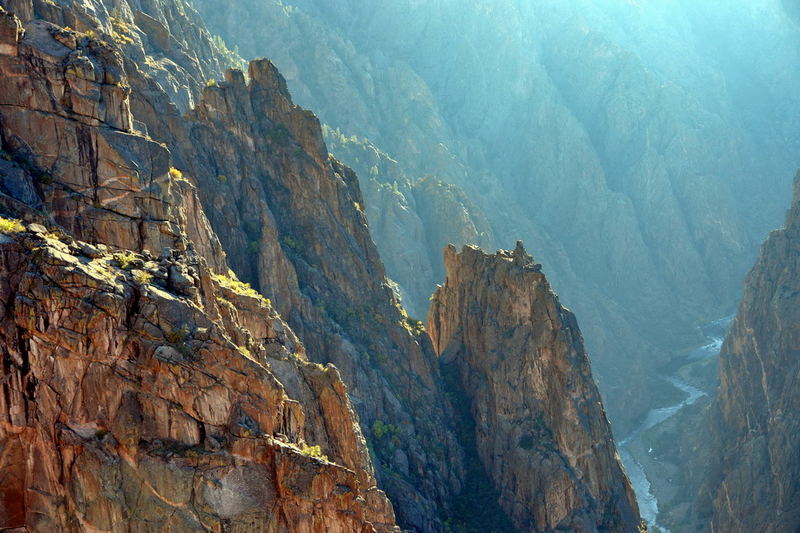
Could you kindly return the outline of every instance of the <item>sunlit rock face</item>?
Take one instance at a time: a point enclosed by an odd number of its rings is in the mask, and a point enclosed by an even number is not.
[[[171,171],[168,149],[133,129],[129,97],[130,87],[117,49],[89,36],[37,20],[24,26],[16,16],[0,9],[0,136],[3,152],[0,210],[3,214],[0,238],[0,387],[0,528],[27,531],[304,531],[323,530],[356,533],[397,531],[392,505],[377,487],[368,448],[338,370],[309,362],[304,347],[268,301],[235,279],[190,182]],[[13,224],[6,214],[25,220]]]
[[[633,492],[620,464],[600,397],[591,375],[589,362],[574,315],[561,306],[540,268],[519,244],[513,252],[502,251],[490,256],[474,247],[465,247],[459,254],[453,246],[445,250],[446,281],[433,296],[427,327],[445,369],[452,369],[473,412],[477,452],[499,493],[499,503],[512,520],[518,531],[640,532],[640,520]]]
[[[784,228],[771,233],[762,248],[760,257],[746,279],[743,300],[721,352],[719,397],[712,407],[708,421],[714,433],[711,474],[697,504],[700,516],[707,518],[714,533],[737,531],[761,531],[773,533],[797,530],[800,525],[800,461],[797,451],[800,446],[800,390],[796,384],[800,372],[800,222],[800,173],[795,179],[793,204],[787,216]]]

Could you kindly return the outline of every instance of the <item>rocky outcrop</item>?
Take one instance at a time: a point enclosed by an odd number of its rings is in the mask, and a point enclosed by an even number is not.
[[[450,495],[458,492],[462,451],[449,424],[449,404],[441,388],[437,362],[420,324],[405,316],[386,280],[385,272],[364,217],[364,202],[354,172],[329,156],[318,119],[311,113],[293,104],[282,76],[268,60],[252,61],[247,76],[235,69],[202,91],[196,108],[183,117],[163,114],[147,125],[151,135],[163,131],[177,167],[198,187],[199,197],[236,273],[271,300],[306,345],[311,360],[335,364],[341,371],[377,459],[378,478],[392,498],[402,524],[424,531],[439,531]],[[374,425],[396,428],[391,436],[371,430]],[[449,461],[443,460],[442,449],[453,450]]]
[[[23,27],[17,17],[0,10],[0,133],[3,161],[0,191],[0,353],[2,360],[0,382],[0,528],[33,531],[336,531],[358,533],[397,531],[392,506],[377,485],[369,453],[345,387],[336,368],[309,362],[305,348],[269,301],[235,278],[197,198],[195,188],[170,167],[170,152],[132,128],[127,80],[117,50],[88,36],[35,20]]]
[[[519,531],[638,532],[642,529],[634,496],[621,466],[574,315],[561,306],[540,268],[518,242],[516,250],[489,255],[469,245],[459,254],[452,245],[445,250],[446,282],[434,293],[427,327],[443,365],[455,373],[473,413],[477,451],[499,494],[499,502]]]
[[[757,531],[768,533],[795,531],[800,527],[800,460],[797,451],[800,446],[800,390],[796,384],[800,372],[800,226],[800,173],[794,181],[794,199],[783,229],[772,232],[762,248],[760,257],[746,279],[743,300],[721,351],[719,395],[711,409],[707,422],[713,429],[711,473],[698,501],[701,516],[709,517],[713,533]]]

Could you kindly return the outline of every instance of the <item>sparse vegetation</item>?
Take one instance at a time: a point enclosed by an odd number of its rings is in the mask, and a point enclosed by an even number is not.
[[[267,299],[265,298],[259,293],[248,283],[240,281],[236,275],[232,270],[228,270],[228,274],[212,274],[212,278],[221,286],[241,295],[263,299],[268,303],[272,303]]]
[[[321,447],[318,445],[310,446],[304,443],[300,449],[301,453],[308,456],[314,457],[321,460],[328,461],[328,457],[322,451]]]
[[[206,82],[206,87],[215,87],[217,86],[217,82],[216,79],[211,79]]]
[[[135,42],[134,38],[135,32],[134,28],[121,18],[112,15],[110,19],[113,29],[112,36],[116,44],[122,46],[136,43]]]
[[[115,253],[113,256],[116,261],[123,270],[129,270],[133,268],[136,264],[138,260],[136,255],[129,251],[125,251],[123,252]]]
[[[372,426],[372,432],[376,439],[382,439],[385,437],[391,441],[397,440],[397,444],[399,444],[399,438],[401,431],[399,427],[393,424],[387,424],[380,420],[376,420]]]
[[[21,232],[25,230],[25,228],[22,224],[20,220],[7,218],[0,216],[0,233],[12,234]]]
[[[247,347],[243,346],[237,346],[237,350],[240,351],[238,352],[248,358],[252,358],[252,353]]]
[[[217,178],[220,183],[225,183],[227,182],[227,178],[226,175],[218,175]]]
[[[302,252],[303,248],[304,248],[303,244],[300,240],[295,238],[290,235],[285,235],[282,239],[283,244],[285,245],[293,251],[298,253]]]
[[[186,342],[189,336],[189,329],[185,325],[178,328],[172,330],[165,335],[167,342],[174,345],[179,345]]]
[[[149,284],[153,278],[152,274],[146,271],[137,269],[132,271],[132,275],[134,280],[141,285]]]

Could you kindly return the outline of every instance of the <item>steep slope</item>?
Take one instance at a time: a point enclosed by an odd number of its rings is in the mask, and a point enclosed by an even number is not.
[[[513,252],[502,251],[490,257],[475,247],[465,247],[460,254],[452,246],[445,249],[446,281],[433,296],[427,327],[445,368],[452,368],[472,409],[478,453],[499,494],[499,502],[519,531],[638,532],[641,528],[636,501],[620,463],[574,315],[560,305],[541,270],[519,243]]]
[[[268,301],[230,276],[218,241],[199,206],[193,187],[170,172],[170,154],[163,146],[133,131],[123,59],[114,48],[87,36],[40,21],[29,22],[24,31],[18,19],[0,8],[0,136],[4,158],[0,163],[0,210],[30,223],[0,218],[0,353],[2,357],[0,417],[0,528],[40,531],[155,530],[307,531],[324,527],[355,533],[397,531],[391,505],[376,487],[370,456],[338,371],[307,362],[303,346]]]
[[[564,300],[582,317],[583,329],[612,418],[625,430],[648,409],[648,401],[664,384],[649,380],[674,353],[696,341],[696,323],[732,312],[740,279],[754,259],[761,235],[776,224],[783,208],[780,194],[798,148],[797,113],[797,73],[784,68],[798,52],[778,0],[728,2],[676,0],[655,3],[620,0],[599,3],[558,1],[474,3],[461,0],[410,1],[387,3],[320,0],[244,0],[231,7],[218,0],[196,0],[198,9],[209,16],[209,24],[248,56],[269,55],[285,75],[298,102],[315,110],[324,122],[346,134],[366,138],[395,159],[408,177],[431,175],[461,187],[487,217],[496,240],[507,245],[520,236],[536,249]],[[390,277],[398,281],[418,280],[412,269],[438,264],[438,248],[427,256],[388,266]],[[375,235],[381,248],[421,254],[423,249],[403,247],[402,231]],[[395,199],[386,196],[379,212],[395,211]],[[345,163],[355,165],[346,152],[332,150]],[[410,234],[417,217],[408,217]]]
[[[718,396],[707,421],[714,433],[711,476],[698,501],[704,511],[712,510],[711,531],[718,533],[734,531],[758,531],[771,533],[795,531],[800,527],[800,460],[797,451],[800,446],[800,391],[797,380],[800,375],[800,242],[800,173],[794,181],[794,199],[783,229],[772,232],[762,248],[760,257],[746,279],[744,295],[736,317],[722,348],[720,363],[721,383]]]

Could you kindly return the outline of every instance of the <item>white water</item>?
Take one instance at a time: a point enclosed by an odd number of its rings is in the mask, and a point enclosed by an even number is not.
[[[618,443],[619,452],[637,498],[641,514],[651,530],[655,525],[663,533],[671,533],[669,529],[658,523],[658,500],[652,492],[651,484],[642,466],[631,453],[629,445],[639,440],[644,432],[668,419],[685,407],[693,404],[707,393],[690,385],[675,375],[662,378],[686,394],[686,399],[672,406],[650,410],[643,422],[625,438]],[[708,342],[690,353],[688,359],[692,361],[704,359],[718,355],[721,348],[726,328],[732,317],[724,317],[702,327]]]

